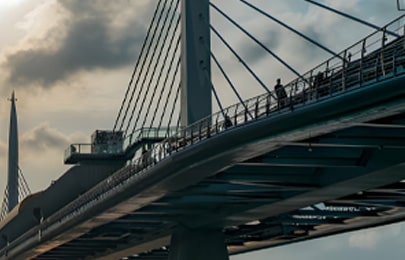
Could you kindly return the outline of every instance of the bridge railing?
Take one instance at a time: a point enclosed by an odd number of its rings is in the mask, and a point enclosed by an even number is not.
[[[85,143],[78,143],[72,144],[65,150],[64,154],[65,162],[69,160],[72,156],[77,155],[99,155],[103,154],[105,155],[109,154],[113,155],[118,154],[125,153],[126,150],[131,148],[145,141],[160,141],[174,134],[178,131],[176,127],[170,127],[168,128],[142,128],[137,130],[132,134],[127,136],[124,140],[122,145],[114,143],[113,144],[107,143],[99,143],[95,144]]]
[[[194,144],[224,131],[273,114],[287,112],[295,107],[302,106],[337,95],[343,92],[371,84],[400,74],[405,73],[405,65],[404,32],[405,16],[403,15],[387,25],[346,49],[337,55],[327,60],[288,84],[284,88],[288,97],[283,98],[277,97],[277,92],[266,93],[229,107],[186,128],[181,128],[172,136],[163,141],[139,158],[134,160],[133,164],[139,165],[143,168],[152,165],[169,156],[174,152],[184,149]]]
[[[154,140],[154,139],[158,140],[161,139],[166,138],[173,135],[178,131],[177,127],[170,127],[168,128],[142,128],[138,129],[133,133],[127,136],[126,137],[124,141],[124,150],[141,141],[146,139],[150,140]]]
[[[133,163],[143,165],[153,164],[165,158],[174,152],[180,150],[219,133],[227,129],[247,123],[276,113],[285,112],[295,107],[302,106],[333,96],[350,89],[358,88],[395,75],[405,72],[404,26],[405,22],[405,15],[403,15],[379,30],[378,30],[331,58],[284,86],[286,97],[276,96],[280,93],[274,91],[254,97],[229,107],[210,116],[186,128],[172,128],[168,129],[152,128],[144,128],[137,130],[134,134],[127,136],[124,142],[124,150],[134,146],[147,139],[162,139],[163,141],[152,149],[134,159]],[[76,144],[72,146],[80,153],[89,153],[89,144]],[[68,149],[65,156],[71,155],[72,149]]]
[[[331,58],[284,86],[286,97],[278,97],[275,91],[257,96],[231,106],[208,117],[186,128],[172,128],[168,129],[152,128],[142,128],[126,138],[124,142],[124,150],[146,139],[165,139],[152,149],[133,159],[132,163],[144,167],[151,165],[169,156],[174,152],[184,149],[191,145],[231,128],[242,125],[254,120],[272,115],[276,113],[286,112],[293,108],[316,102],[319,100],[334,96],[347,90],[361,87],[389,77],[393,77],[399,73],[405,73],[404,27],[405,21],[405,15],[403,15],[379,30],[378,30]],[[74,144],[75,152],[82,153],[91,153],[91,145],[85,144]],[[67,154],[71,153],[72,149],[68,149]]]

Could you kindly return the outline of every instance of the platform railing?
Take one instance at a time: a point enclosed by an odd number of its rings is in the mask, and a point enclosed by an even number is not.
[[[123,141],[122,145],[114,145],[107,143],[103,144],[103,143],[94,144],[84,143],[76,143],[72,144],[65,150],[64,155],[65,161],[73,155],[76,154],[85,155],[89,155],[93,154],[97,155],[102,154],[117,154],[124,153],[128,149],[137,144],[146,140],[161,140],[166,138],[176,133],[178,128],[174,127],[171,127],[169,128],[141,128],[137,130],[132,134],[127,136]]]

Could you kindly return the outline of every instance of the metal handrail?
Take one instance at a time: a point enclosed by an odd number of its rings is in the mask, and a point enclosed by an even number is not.
[[[232,120],[232,126],[240,125],[252,120],[256,119],[262,115],[269,115],[271,112],[282,111],[282,108],[311,103],[323,97],[332,96],[349,88],[360,87],[368,82],[373,82],[381,77],[386,76],[390,73],[397,73],[398,66],[402,66],[405,64],[397,62],[400,60],[404,61],[405,56],[403,32],[398,28],[389,30],[399,32],[402,37],[399,39],[390,37],[386,34],[387,28],[400,22],[404,22],[404,16],[402,16],[390,24],[381,29],[343,51],[340,56],[345,57],[347,59],[334,64],[336,57],[331,58],[303,75],[304,81],[301,77],[291,82],[285,86],[286,91],[289,95],[288,100],[277,100],[274,94],[265,94],[245,100],[243,105],[236,104],[203,119],[184,129],[180,129],[175,135],[163,141],[158,149],[162,150],[165,147],[175,147],[177,151],[197,142],[195,137],[200,140],[204,139],[208,136],[219,133],[226,129],[226,120],[223,115],[228,115]],[[361,56],[355,60],[352,60],[353,57],[352,50],[356,50],[355,55],[359,54],[358,49],[361,49]],[[367,41],[379,35],[379,39],[367,46]],[[365,50],[365,46],[374,51],[368,55],[364,55]],[[244,110],[248,107],[248,111]]]
[[[129,135],[124,139],[122,149],[116,150],[118,149],[108,149],[108,147],[103,150],[99,150],[95,149],[95,145],[88,143],[75,143],[70,145],[64,152],[64,156],[65,160],[70,157],[74,154],[84,154],[88,155],[93,154],[111,154],[122,153],[124,152],[133,145],[137,143],[141,142],[146,139],[164,139],[176,133],[178,129],[175,127],[171,127],[167,129],[161,128],[143,128],[137,129],[133,134]],[[104,144],[96,144],[98,145],[102,145]],[[105,145],[108,145],[107,142]]]

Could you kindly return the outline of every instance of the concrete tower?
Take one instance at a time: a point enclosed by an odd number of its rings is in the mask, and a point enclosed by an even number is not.
[[[211,43],[209,21],[210,23],[209,0],[182,0],[182,51],[181,55],[182,59],[181,67],[182,71],[181,88],[181,121],[183,127],[188,126],[212,114],[211,87],[211,51]]]
[[[10,121],[9,132],[9,136],[8,159],[8,211],[10,212],[18,203],[18,172],[19,166],[18,157],[18,139],[17,116],[15,102],[16,100],[14,90],[10,99],[11,103]]]

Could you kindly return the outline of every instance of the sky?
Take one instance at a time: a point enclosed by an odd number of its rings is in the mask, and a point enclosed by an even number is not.
[[[0,0],[0,192],[5,189],[7,172],[7,141],[10,104],[7,100],[14,89],[18,100],[17,104],[20,144],[20,166],[33,192],[45,189],[70,166],[63,165],[63,153],[70,143],[89,143],[91,133],[97,129],[111,129],[115,119],[157,1],[150,0]],[[368,230],[232,257],[233,260],[294,259],[380,259],[384,257],[391,259],[401,259],[405,252],[401,242],[405,241],[405,225],[397,224],[391,226]],[[277,1],[249,0],[253,3],[336,52],[352,44],[373,31],[369,28],[321,9],[304,1],[290,0]],[[214,3],[227,12],[298,71],[304,72],[331,56],[246,7],[236,0],[215,0]],[[235,47],[270,88],[279,76],[285,81],[293,80],[294,75],[261,50],[213,10],[210,21]],[[318,0],[323,3],[375,24],[383,25],[402,14],[396,8],[396,0]],[[238,86],[238,90],[245,99],[264,92],[241,70],[240,65],[213,36],[211,48]],[[237,102],[213,65],[213,80],[223,103],[229,105]]]

